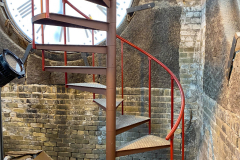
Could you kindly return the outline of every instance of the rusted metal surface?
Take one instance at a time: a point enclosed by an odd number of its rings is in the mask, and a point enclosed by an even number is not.
[[[79,28],[88,29],[100,30],[104,31],[108,31],[108,29],[109,23],[100,21],[93,20],[82,18],[74,17],[60,14],[52,13],[49,14],[49,18],[47,18],[45,13],[42,13],[37,15],[32,18],[32,22],[35,24],[41,24],[58,26],[67,27]]]
[[[99,74],[106,75],[106,67],[100,67],[84,66],[46,66],[45,69],[45,71],[58,72],[72,73],[76,73],[93,74]]]
[[[111,0],[110,3],[111,8],[107,8],[107,22],[109,22],[109,28],[107,34],[107,45],[108,49],[107,54],[107,68],[106,85],[107,83],[106,100],[107,105],[106,112],[106,160],[114,160],[116,156],[115,154],[116,152],[116,106],[115,108],[116,100],[116,0]]]
[[[107,53],[107,47],[105,46],[100,46],[84,45],[64,45],[48,44],[36,44],[36,49],[50,50],[53,51],[59,51],[76,52],[92,52],[103,53]]]
[[[105,112],[106,110],[106,99],[94,99],[93,101],[99,105]],[[118,108],[118,107],[123,101],[123,99],[117,99],[116,102],[116,108]]]
[[[122,115],[116,118],[116,135],[124,132],[131,129],[144,123],[149,122],[150,118],[141,116],[126,115]]]
[[[85,0],[96,4],[102,5],[100,6],[110,7],[110,0]]]
[[[155,136],[151,135],[147,135],[147,136],[142,137],[136,140],[130,142],[118,148],[116,152],[117,157],[122,156],[144,152],[156,150],[165,148],[169,148],[170,146],[170,142],[162,138]]]
[[[85,91],[98,93],[96,94],[102,94],[106,95],[106,86],[96,83],[69,83],[71,84],[67,84],[68,88],[69,88]]]

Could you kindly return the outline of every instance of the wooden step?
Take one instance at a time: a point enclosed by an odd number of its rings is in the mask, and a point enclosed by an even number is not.
[[[66,85],[68,86],[66,87],[79,90],[91,92],[99,94],[103,94],[106,95],[106,86],[101,84],[95,83],[71,83]]]
[[[107,46],[88,45],[68,45],[52,44],[36,44],[36,49],[42,50],[59,51],[76,52],[82,52],[99,53],[107,53]]]
[[[94,99],[93,101],[97,103],[105,112],[106,110],[106,99]],[[116,109],[123,101],[123,99],[119,99],[117,100],[116,101]]]
[[[49,18],[46,17],[46,13],[42,13],[37,15],[32,18],[32,22],[35,24],[53,25],[55,26],[70,27],[77,28],[90,29],[97,30],[108,31],[108,29],[109,23],[100,21],[93,20],[82,18],[65,15],[60,14],[52,13],[49,14]]]
[[[96,4],[97,4],[110,8],[110,0],[85,0]]]
[[[124,145],[119,147],[116,152],[116,155],[117,157],[122,156],[133,154],[150,151],[166,148],[170,147],[170,141],[168,141],[162,138],[156,136],[150,135],[146,135],[148,136],[145,136],[130,142]]]
[[[133,128],[144,123],[148,122],[151,119],[148,117],[139,116],[127,115],[122,115],[116,118],[116,135],[117,135]]]
[[[45,71],[57,72],[61,72],[76,73],[93,74],[99,74],[106,75],[106,67],[101,67],[85,66],[46,66],[45,69]]]

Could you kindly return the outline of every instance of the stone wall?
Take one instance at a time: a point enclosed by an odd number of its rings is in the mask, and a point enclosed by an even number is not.
[[[202,43],[202,20],[203,22],[202,13],[203,9],[201,3],[192,1],[188,1],[184,3],[180,2],[178,4],[183,6],[183,11],[181,17],[181,40],[179,53],[180,77],[180,81],[183,87],[185,95],[186,102],[185,109],[185,158],[189,160],[193,160],[198,152],[198,145],[201,141],[199,132],[200,128],[200,122],[198,117],[199,115],[199,107],[200,109],[199,101],[201,97],[201,93],[199,91],[202,87],[202,64],[200,63],[202,59],[201,54],[202,56],[202,47],[204,47]]]
[[[3,127],[4,141],[4,151],[25,150],[29,150],[33,149],[46,151],[53,159],[64,160],[101,159],[105,159],[105,133],[104,129],[105,123],[105,112],[98,107],[92,100],[92,94],[71,89],[67,89],[62,85],[55,86],[43,85],[22,85],[10,84],[2,88]],[[156,89],[152,88],[152,133],[163,138],[166,136],[170,128],[170,89]],[[124,91],[124,110],[125,114],[148,116],[148,88],[139,89],[135,88],[125,88]],[[144,124],[117,136],[117,146],[148,134],[148,125]],[[143,159],[166,159],[170,153],[168,149],[122,157],[123,160],[136,158]],[[179,157],[181,139],[180,137],[181,129],[178,129],[175,135],[175,150],[176,158]],[[179,111],[180,93],[176,89],[175,94],[175,108],[177,114]],[[120,115],[121,106],[116,113]],[[118,88],[116,93],[120,94],[120,88]]]
[[[198,116],[200,136],[199,135],[200,140],[198,144],[198,154],[196,159],[200,160],[211,159],[225,160],[228,159],[235,160],[240,159],[239,144],[239,110],[237,106],[239,97],[238,94],[239,87],[237,83],[239,78],[238,70],[239,62],[239,56],[237,55],[234,61],[233,71],[230,79],[228,82],[226,75],[227,70],[226,66],[230,52],[230,47],[232,42],[232,38],[237,30],[236,24],[240,21],[235,19],[239,13],[236,9],[237,6],[236,1],[220,1],[210,0],[203,4],[202,17],[203,21],[202,22],[202,43],[203,45],[201,53],[199,57],[197,57],[199,65],[205,66],[200,70],[204,71],[204,74],[200,74],[203,80],[198,82],[200,97],[198,102],[199,108]]]
[[[175,15],[170,16],[170,20],[181,21],[174,23],[179,27],[175,28],[173,33],[177,33],[179,46],[174,48],[172,53],[180,56],[174,62],[179,70],[174,67],[184,89],[186,101],[185,116],[185,160],[209,160],[213,159],[224,160],[235,160],[240,159],[240,126],[239,96],[239,75],[240,57],[237,53],[234,63],[232,75],[229,82],[226,78],[226,65],[228,61],[232,39],[239,26],[238,13],[239,0],[209,0],[205,1],[181,0],[170,0],[171,4],[163,1],[157,3],[168,5],[172,10],[176,9]],[[64,160],[89,159],[105,159],[105,112],[92,102],[92,97],[90,93],[77,91],[69,89],[65,89],[63,85],[29,85],[28,81],[24,81],[25,85],[10,84],[2,89],[2,97],[4,124],[4,136],[5,150],[16,150],[43,149],[55,159]],[[152,133],[165,138],[170,129],[170,93],[169,86],[152,89]],[[148,88],[142,88],[146,83],[143,78],[139,86],[124,89],[124,98],[125,114],[148,116]],[[142,136],[148,134],[148,124],[145,124],[117,136],[117,146]],[[118,158],[125,160],[169,159],[169,150],[165,149]],[[179,127],[175,136],[174,153],[174,159],[181,159],[181,127]],[[82,82],[92,80],[90,75],[83,77],[70,75],[70,80],[77,80]],[[28,66],[40,60],[39,54],[37,53],[28,58]],[[180,98],[176,89],[175,119],[178,115]],[[53,79],[46,76],[46,83],[60,84],[64,83],[58,79]],[[50,60],[46,62],[53,66],[61,63]],[[70,63],[82,65],[84,61],[78,60]],[[142,0],[139,4],[153,2],[148,0]],[[136,83],[133,76],[129,84]],[[120,99],[120,87],[116,91]],[[132,41],[135,43],[144,46],[142,42]],[[120,116],[121,106],[116,113]],[[149,15],[154,13],[147,11],[143,11]],[[41,70],[41,65],[33,70]],[[29,78],[30,74],[26,77],[31,81],[34,77]],[[129,35],[123,32],[129,41]],[[138,72],[143,74],[144,68]],[[129,24],[134,23],[134,17]],[[154,54],[160,53],[154,49]],[[136,57],[142,62],[142,57]],[[105,83],[103,77],[100,83]],[[159,9],[157,13],[163,14]],[[58,73],[57,78],[62,76]],[[173,25],[169,23],[167,27]],[[14,49],[19,49],[13,46]]]

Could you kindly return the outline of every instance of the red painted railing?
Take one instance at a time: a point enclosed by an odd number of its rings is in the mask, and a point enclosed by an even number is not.
[[[149,64],[149,118],[151,118],[151,64],[151,60],[154,60],[156,62],[166,70],[171,76],[171,129],[170,133],[166,136],[166,140],[170,140],[170,142],[171,160],[173,160],[173,145],[174,133],[178,127],[182,119],[182,160],[184,160],[184,116],[185,100],[184,93],[182,87],[180,83],[176,77],[168,67],[167,67],[161,62],[150,54],[123,38],[118,35],[116,35],[117,38],[121,40],[121,66],[122,72],[121,70],[122,80],[122,99],[124,94],[123,91],[124,86],[123,85],[123,44],[126,43],[131,46],[148,56]],[[180,91],[181,97],[181,107],[180,111],[179,116],[175,124],[173,126],[174,116],[174,81],[176,82]],[[79,10],[67,0],[63,0],[63,11],[65,16],[65,4],[67,4],[80,14],[87,19],[92,19]],[[34,23],[32,26],[33,34],[32,46],[34,50],[35,48],[35,40]],[[49,0],[46,0],[46,17],[49,17]],[[45,64],[44,51],[42,51],[42,62],[43,70],[45,70]],[[44,29],[43,25],[41,26],[42,32],[42,42],[44,45]],[[64,43],[66,46],[66,27],[64,27]],[[64,52],[64,60],[66,66],[67,64],[67,52]],[[32,16],[34,16],[34,0],[32,0]],[[151,134],[151,119],[149,121],[149,134]],[[94,46],[94,31],[92,31],[92,43]],[[43,0],[41,0],[41,13],[43,13]],[[94,53],[92,53],[92,63],[94,67]],[[67,73],[65,73],[65,84],[67,84]],[[122,102],[122,114],[124,114],[124,107]],[[95,81],[95,75],[93,75],[93,81]],[[95,100],[95,94],[94,92],[93,97]]]
[[[117,38],[121,40],[121,44],[126,43],[131,46],[148,56],[149,60],[149,108],[151,105],[151,64],[151,60],[153,60],[156,62],[166,70],[171,76],[171,129],[170,133],[166,136],[166,140],[169,140],[170,138],[171,152],[171,159],[173,160],[173,145],[174,133],[178,127],[182,119],[182,160],[184,160],[184,116],[185,100],[184,93],[182,87],[180,83],[176,77],[172,72],[170,69],[157,59],[147,52],[138,47],[130,42],[123,38],[118,35],[116,35]],[[174,81],[176,82],[180,91],[181,97],[181,107],[178,119],[177,119],[175,124],[173,126],[174,113],[173,115],[174,109],[174,91]],[[151,114],[151,109],[149,109],[149,117]],[[151,124],[152,123],[149,123],[149,127]],[[150,129],[149,132],[150,134]],[[122,49],[122,46],[121,47]]]

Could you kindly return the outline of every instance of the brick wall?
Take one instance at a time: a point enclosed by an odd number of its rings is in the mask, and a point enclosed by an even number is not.
[[[2,88],[3,125],[4,141],[4,151],[41,149],[47,152],[53,159],[64,160],[101,159],[105,159],[105,133],[104,129],[105,123],[105,112],[100,109],[97,105],[92,102],[92,94],[90,93],[67,89],[63,86],[35,85],[22,85],[10,84]],[[152,88],[152,134],[165,138],[170,129],[170,89],[156,89]],[[124,88],[125,97],[124,95],[125,114],[148,116],[148,89],[144,88],[140,89],[136,88]],[[145,124],[117,136],[117,146],[142,136],[148,134],[148,126]],[[166,159],[170,153],[168,149],[123,157],[119,159],[131,159],[135,158],[144,159]],[[176,113],[180,112],[179,111],[180,92],[175,90]],[[181,130],[177,130],[175,142],[175,146],[180,146]],[[179,147],[175,147],[176,158],[179,152]],[[121,106],[117,112],[120,115]],[[120,90],[118,89],[118,95]]]
[[[199,101],[201,97],[200,91],[202,87],[202,67],[203,67],[201,63],[202,57],[201,58],[202,52],[202,11],[203,9],[201,3],[193,1],[188,1],[183,3],[179,1],[179,5],[182,5],[183,9],[181,20],[181,40],[179,54],[180,54],[179,58],[180,72],[180,81],[183,87],[185,95],[186,100],[185,113],[185,158],[191,160],[195,159],[195,157],[198,152],[198,145],[201,141],[199,132],[200,128],[199,115],[199,110],[200,106]]]
[[[199,10],[202,14],[200,16],[201,20],[195,31],[190,24],[191,19],[187,25],[188,26],[182,26],[189,32],[183,32],[182,37],[190,35],[194,35],[194,43],[188,43],[186,39],[182,38],[183,49],[180,52],[180,62],[182,58],[185,62],[179,66],[181,66],[180,72],[181,82],[186,90],[186,99],[187,103],[185,112],[195,109],[194,116],[187,117],[186,144],[194,147],[190,150],[195,153],[196,157],[190,157],[187,155],[186,159],[209,160],[213,159],[222,160],[235,160],[240,159],[239,144],[239,111],[235,105],[238,101],[238,94],[239,88],[237,85],[238,74],[239,61],[240,57],[238,55],[234,61],[234,65],[232,77],[224,91],[223,92],[221,86],[218,85],[224,78],[217,77],[219,72],[224,72],[224,63],[219,61],[217,65],[214,60],[208,58],[215,55],[216,55],[216,59],[221,59],[222,54],[227,55],[230,53],[230,49],[220,50],[228,46],[225,44],[215,42],[219,39],[225,38],[232,39],[233,35],[231,33],[227,28],[229,21],[222,21],[221,16],[219,21],[214,21],[216,27],[212,27],[216,32],[212,33],[209,26],[206,34],[207,25],[211,26],[211,25],[212,21],[207,21],[207,19],[217,19],[210,14],[209,13],[209,8],[206,14],[206,2],[202,0],[202,6]],[[231,8],[225,6],[229,6],[230,1],[213,1],[209,0],[208,3],[214,3],[216,4],[208,7],[212,9],[218,9],[221,14],[225,13],[224,10],[229,12]],[[194,13],[192,14],[192,10],[195,12],[196,7],[187,8],[186,19],[187,20],[194,18]],[[185,53],[186,44],[189,44],[192,48],[193,56],[191,57]],[[220,26],[224,26],[224,35],[215,33],[222,27]],[[192,123],[193,127],[188,127],[188,120]],[[206,71],[212,73],[211,77],[207,76]],[[215,98],[218,96],[224,96],[225,98],[221,100],[221,98]],[[217,43],[217,45],[211,49],[212,44]],[[216,38],[211,38],[209,34],[214,35]],[[219,9],[218,6],[219,2],[222,6]],[[216,70],[216,66],[223,66]],[[231,40],[230,40],[227,45],[231,44]],[[187,136],[189,132],[191,136]],[[182,22],[187,22],[184,25],[188,22],[183,20]],[[211,88],[207,90],[206,87]],[[224,6],[223,3],[227,3]],[[220,48],[219,45],[223,45]],[[204,82],[205,84],[205,90],[204,87]],[[214,77],[216,81],[215,84]],[[207,86],[206,84],[210,82]]]

